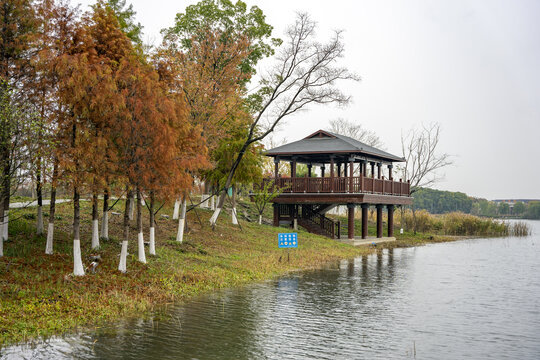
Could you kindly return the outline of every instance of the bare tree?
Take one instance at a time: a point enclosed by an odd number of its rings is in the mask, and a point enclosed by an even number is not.
[[[364,128],[361,124],[342,118],[338,118],[330,121],[328,131],[353,138],[370,146],[382,149],[384,148],[384,144],[374,131]]]
[[[306,109],[310,104],[330,104],[345,105],[350,102],[350,97],[337,88],[337,82],[344,80],[360,80],[357,76],[344,67],[337,66],[336,62],[343,57],[344,49],[341,31],[337,31],[328,43],[322,44],[315,40],[315,32],[316,24],[307,14],[299,13],[295,23],[286,31],[284,45],[277,56],[275,65],[265,74],[261,76],[261,88],[251,100],[254,105],[253,120],[249,127],[248,134],[231,168],[224,186],[220,191],[220,195],[217,207],[209,222],[214,226],[223,206],[226,194],[223,190],[229,188],[237,168],[250,145],[262,140],[272,132],[285,117]]]
[[[412,194],[422,187],[430,187],[437,182],[441,180],[441,176],[437,171],[453,163],[449,154],[445,153],[439,154],[437,148],[439,143],[441,128],[439,123],[432,123],[428,125],[422,125],[421,128],[413,128],[405,135],[401,135],[402,149],[402,154],[405,159],[405,165],[401,169],[404,178],[410,181],[410,193]],[[416,224],[415,209],[413,204],[412,208],[413,214],[414,231],[416,234]]]

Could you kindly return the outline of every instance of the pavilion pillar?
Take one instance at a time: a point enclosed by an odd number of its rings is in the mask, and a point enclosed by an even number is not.
[[[354,240],[354,213],[355,205],[350,203],[348,205],[347,203],[348,213],[348,239],[350,240]]]
[[[337,177],[341,177],[341,163],[337,163]]]
[[[376,221],[377,225],[376,224],[377,230],[377,238],[382,238],[383,236],[383,226],[382,222],[383,212],[383,205],[379,204],[377,205],[376,206],[377,217]]]
[[[388,235],[386,236],[390,237],[393,237],[394,235],[394,205],[387,205],[388,225],[388,232],[387,230]]]
[[[344,165],[344,177],[348,177],[347,170],[347,165],[346,163],[342,164]]]
[[[325,175],[325,166],[326,165],[322,164],[321,169],[321,177],[324,177]]]
[[[378,173],[377,178],[380,179],[381,179],[382,173],[382,164],[380,161],[378,164],[377,162]]]
[[[349,168],[350,173],[349,178],[349,192],[352,193],[354,192],[353,185],[354,164],[354,159],[350,157],[349,162]]]
[[[362,220],[362,239],[366,239],[368,235],[368,210],[369,204],[363,203],[365,204],[361,204],[362,214],[361,212]]]
[[[330,183],[331,181],[330,187],[330,191],[333,192],[334,190],[334,175],[335,177],[334,168],[334,158],[332,155],[330,158]]]
[[[290,162],[291,170],[291,178],[295,178],[296,176],[296,170],[297,164],[296,159],[292,158],[294,159]]]
[[[312,164],[308,164],[307,166],[308,170],[308,177],[312,177]]]
[[[370,162],[371,170],[371,177],[374,178],[375,176],[375,162]]]
[[[391,164],[388,165],[389,176],[389,180],[393,180],[393,176],[392,171],[393,165]]]
[[[277,180],[279,177],[279,166],[280,162],[279,157],[275,157],[274,159],[275,167],[275,179]]]

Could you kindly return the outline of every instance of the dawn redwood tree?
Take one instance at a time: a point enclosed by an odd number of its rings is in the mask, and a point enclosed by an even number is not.
[[[29,63],[33,49],[32,45],[36,32],[36,21],[33,0],[5,0],[0,3],[0,79],[3,96],[9,94],[11,98],[8,102],[13,106],[17,106],[21,109],[24,102],[24,90],[31,68]],[[1,235],[5,241],[8,237],[9,215],[9,204],[12,187],[19,173],[18,168],[23,163],[15,158],[21,155],[22,136],[26,133],[13,130],[19,128],[23,119],[11,118],[10,124],[4,123],[2,131],[3,137],[0,141],[0,208],[0,225]]]
[[[211,225],[215,226],[226,196],[225,189],[229,188],[236,172],[246,152],[252,144],[262,141],[267,136],[287,117],[302,110],[306,110],[310,105],[317,104],[325,105],[330,104],[347,105],[351,98],[339,90],[337,83],[344,80],[358,80],[357,76],[337,64],[339,60],[344,54],[344,46],[341,32],[337,31],[327,43],[323,44],[315,40],[315,33],[316,23],[306,14],[298,14],[296,22],[287,29],[285,43],[275,59],[275,63],[271,70],[261,76],[261,89],[249,99],[252,106],[252,120],[248,128],[247,134],[229,172],[224,185],[220,192],[218,204],[210,220]]]

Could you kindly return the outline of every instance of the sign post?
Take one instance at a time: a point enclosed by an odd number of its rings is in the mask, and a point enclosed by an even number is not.
[[[279,233],[278,236],[278,247],[281,248],[297,248],[298,246],[298,238],[297,233]],[[287,257],[289,263],[289,250],[287,250]]]

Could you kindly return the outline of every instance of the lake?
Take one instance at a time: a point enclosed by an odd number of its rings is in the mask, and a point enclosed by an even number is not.
[[[129,319],[99,330],[50,340],[33,345],[12,347],[0,350],[0,359],[361,359],[540,359],[540,221],[528,221],[535,234],[524,238],[512,237],[468,240],[410,248],[381,251],[377,254],[333,264],[322,270],[292,274],[276,280],[223,291],[202,297],[183,305],[170,306],[166,319]]]

